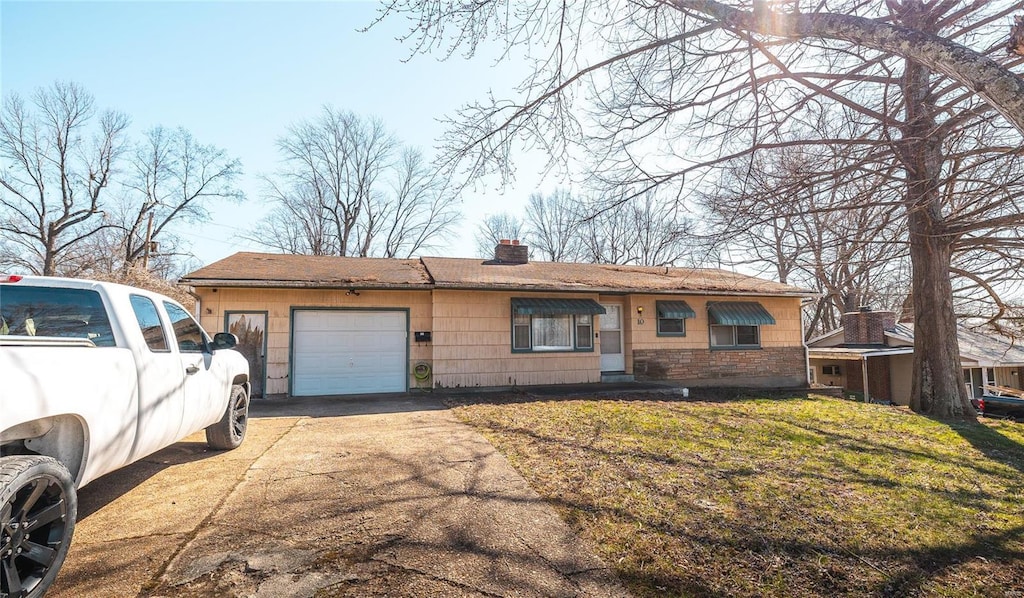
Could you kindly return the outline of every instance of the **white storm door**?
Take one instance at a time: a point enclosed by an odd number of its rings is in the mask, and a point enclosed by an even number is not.
[[[292,396],[304,396],[402,392],[407,391],[406,372],[408,350],[407,313],[402,311],[308,310],[295,310],[293,322],[292,372]]]
[[[605,314],[599,316],[599,327],[600,367],[602,372],[622,372],[625,368],[625,362],[623,348],[622,323],[622,304],[608,304],[602,303],[601,306],[606,310]]]

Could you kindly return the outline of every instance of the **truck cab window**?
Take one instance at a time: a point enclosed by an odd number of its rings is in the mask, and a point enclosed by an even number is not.
[[[174,304],[164,301],[164,306],[170,319],[180,352],[203,352],[210,342],[203,332],[201,328],[186,311]]]
[[[131,295],[130,300],[136,319],[148,348],[153,351],[168,351],[169,349],[164,330],[161,324],[156,306],[151,299],[138,295]]]
[[[115,342],[107,313],[99,293],[86,289],[60,289],[10,285],[5,287],[0,296],[0,329],[4,334],[20,336],[44,336],[88,339],[98,346],[114,346]]]

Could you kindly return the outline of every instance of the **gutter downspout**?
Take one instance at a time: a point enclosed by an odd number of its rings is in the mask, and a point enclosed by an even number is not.
[[[864,393],[864,402],[869,404],[870,400],[869,384],[868,367],[868,357],[863,355],[862,360],[862,377]]]
[[[809,357],[809,352],[806,341],[804,321],[803,320],[803,306],[801,301],[800,319],[801,327],[800,335],[802,340],[801,342],[803,349],[805,360],[804,376],[805,378],[805,385],[809,390],[811,387]]]
[[[201,322],[202,312],[202,301],[200,296],[195,292],[195,288],[190,286],[186,286],[184,290],[188,294],[192,296],[195,300],[195,311],[194,315],[197,321]],[[179,287],[181,284],[179,280]]]
[[[801,299],[800,309],[801,341],[804,353],[805,361],[804,375],[805,379],[805,385],[809,390],[811,387],[811,379],[809,357],[809,348],[806,341],[805,323],[803,317],[803,308],[805,302],[809,304],[813,299],[808,298],[806,299]]]

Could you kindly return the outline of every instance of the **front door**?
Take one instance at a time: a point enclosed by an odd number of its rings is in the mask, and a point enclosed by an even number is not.
[[[170,319],[178,354],[180,366],[184,374],[183,393],[184,409],[176,439],[197,429],[209,425],[211,417],[222,412],[226,405],[224,398],[228,389],[227,384],[218,379],[214,368],[212,351],[209,346],[210,340],[201,327],[186,310],[177,305],[165,301],[164,306]],[[223,383],[222,390],[217,390]]]
[[[605,314],[599,316],[599,327],[600,367],[602,372],[623,372],[625,368],[625,362],[623,350],[622,325],[622,304],[608,304],[602,303],[601,306],[606,310]]]
[[[251,397],[264,397],[267,312],[226,312],[226,330],[238,337],[238,343],[236,349],[248,360],[250,367]]]
[[[171,349],[175,341],[172,329],[165,326],[156,303],[150,297],[132,294],[130,301],[147,347],[137,354],[139,372],[145,373],[138,377],[138,392],[139,400],[136,424],[136,437],[129,462],[137,460],[179,440],[179,427],[184,414],[184,397],[185,373],[178,352]],[[109,376],[137,376],[137,373],[119,372],[104,372]]]

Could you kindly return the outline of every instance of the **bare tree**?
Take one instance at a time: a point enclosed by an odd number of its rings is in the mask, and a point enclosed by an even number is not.
[[[583,261],[598,263],[644,265],[648,266],[693,265],[691,259],[694,252],[689,222],[682,216],[680,207],[677,202],[658,198],[652,190],[637,197],[592,200],[581,208],[581,213],[592,214],[584,219],[580,228]]]
[[[476,237],[478,254],[488,256],[499,239],[523,239],[529,245],[532,260],[536,252],[542,260],[558,261],[661,266],[682,264],[693,265],[694,245],[690,222],[683,216],[678,202],[658,198],[653,192],[626,199],[591,199],[573,196],[566,190],[557,190],[547,196],[537,193],[531,194],[526,207],[526,219],[522,220],[508,213],[487,216],[479,226]]]
[[[283,253],[301,254],[322,256],[340,254],[329,220],[325,217],[319,199],[311,187],[295,184],[287,189],[281,189],[274,179],[266,179],[266,197],[275,204],[271,211],[256,228],[261,232],[258,236],[244,236],[249,240]]]
[[[454,225],[460,220],[461,216],[457,208],[459,201],[432,167],[420,151],[412,148],[404,148],[397,163],[391,168],[388,193],[375,196],[373,204],[368,211],[362,236],[369,250],[363,253],[387,257],[408,258],[447,238]]]
[[[721,247],[726,247],[730,265],[753,267],[784,282],[815,290],[821,295],[812,308],[806,331],[808,338],[841,326],[841,316],[852,299],[883,308],[897,308],[909,292],[907,232],[893,210],[899,204],[898,193],[887,176],[870,175],[859,168],[844,168],[841,156],[828,155],[828,148],[810,148],[792,148],[758,156],[733,166],[718,179],[718,185],[701,193],[701,201],[710,216],[711,239]],[[830,165],[832,180],[826,183],[817,179],[822,165]]]
[[[679,203],[674,199],[658,198],[654,192],[649,192],[635,198],[622,207],[626,209],[635,237],[635,242],[632,263],[649,266],[698,265],[694,262],[696,245],[691,228],[691,222],[685,216]]]
[[[260,235],[246,238],[279,250],[322,255],[407,257],[444,239],[460,216],[456,208],[458,200],[419,151],[403,147],[380,119],[364,119],[355,114],[325,107],[320,117],[294,125],[277,143],[285,164],[282,170],[267,180],[269,199],[278,205],[262,222]]]
[[[160,127],[149,130],[137,145],[127,137],[128,117],[113,111],[97,113],[92,96],[74,83],[57,83],[49,88],[37,90],[30,105],[15,94],[5,99],[0,119],[0,154],[7,166],[0,174],[0,257],[9,266],[44,275],[92,276],[108,279],[113,272],[125,278],[147,253],[146,240],[163,243],[161,255],[149,266],[170,277],[178,265],[173,249],[180,244],[172,231],[173,224],[205,220],[208,200],[215,198],[241,199],[242,195],[233,185],[241,171],[239,161],[228,158],[222,150],[198,143],[185,129],[170,130]]]
[[[508,45],[523,44],[550,49],[521,88],[524,99],[467,106],[454,121],[453,133],[445,142],[451,165],[463,167],[473,176],[495,171],[507,174],[509,153],[523,135],[544,145],[561,160],[576,143],[596,160],[595,179],[605,184],[643,188],[672,187],[679,196],[717,174],[717,168],[736,159],[783,147],[841,143],[863,152],[860,162],[877,171],[895,163],[900,190],[900,212],[908,235],[917,339],[912,407],[921,412],[950,417],[973,413],[965,393],[957,346],[951,270],[955,245],[970,242],[979,250],[992,241],[1007,255],[1020,250],[1012,235],[1024,221],[1017,189],[997,193],[998,200],[965,205],[942,193],[951,155],[972,158],[970,146],[949,154],[978,127],[986,128],[988,153],[973,158],[977,164],[1016,161],[1024,124],[1024,79],[1019,75],[1020,57],[1005,57],[1006,22],[1022,3],[906,0],[767,3],[695,0],[568,3],[485,1],[475,3],[393,0],[384,12],[413,15],[410,37],[421,52],[450,43],[452,27],[470,49],[495,30]],[[822,120],[855,122],[856,136],[818,140],[806,133]],[[581,111],[572,103],[579,97],[593,100],[594,111]]]
[[[520,240],[524,238],[525,225],[522,220],[506,212],[487,215],[482,223],[478,225],[475,237],[478,256],[485,258],[493,257],[496,245],[502,240]]]
[[[540,254],[540,259],[555,262],[570,262],[578,260],[581,253],[581,240],[580,230],[582,219],[580,200],[573,197],[569,190],[557,189],[546,196],[538,192],[531,194],[527,201],[525,217],[526,240],[531,250]]]
[[[241,161],[228,157],[224,150],[197,142],[189,132],[182,128],[171,130],[159,126],[146,132],[144,138],[134,149],[130,156],[125,185],[126,192],[120,207],[119,245],[122,252],[122,268],[126,270],[135,266],[149,253],[145,242],[158,243],[171,236],[170,229],[173,224],[200,222],[208,219],[207,204],[214,199],[242,200],[244,196],[234,184],[241,174]],[[161,252],[167,255],[171,242]]]
[[[113,225],[103,219],[103,199],[114,175],[117,162],[123,150],[128,117],[110,110],[97,113],[92,96],[76,84],[58,82],[50,87],[36,90],[29,105],[18,95],[5,97],[0,117],[0,157],[5,163],[0,170],[0,232],[5,240],[3,260],[8,265],[38,274],[53,275],[63,272],[69,256],[84,240]]]

